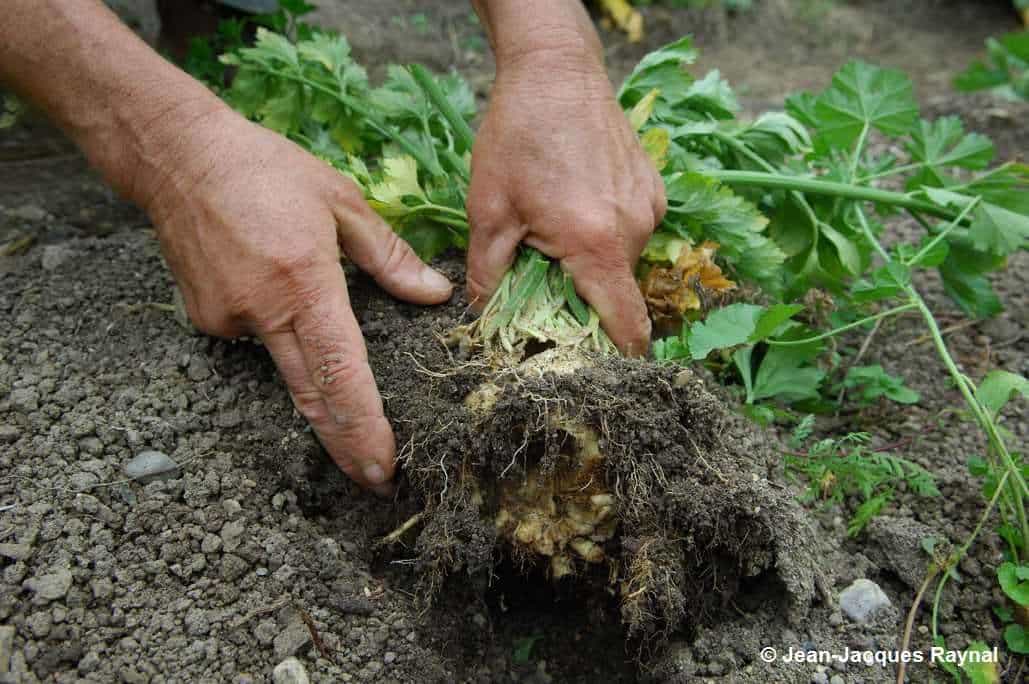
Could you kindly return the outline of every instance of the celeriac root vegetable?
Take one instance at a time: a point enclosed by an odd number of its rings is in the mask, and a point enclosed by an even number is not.
[[[480,341],[442,344],[452,326],[448,318],[382,300],[373,306],[385,320],[404,321],[406,332],[385,351],[372,339],[368,350],[400,443],[399,462],[408,484],[400,507],[418,518],[393,536],[386,552],[394,559],[414,564],[423,582],[422,596],[430,601],[467,583],[466,577],[488,580],[505,558],[530,577],[614,598],[628,633],[649,648],[675,629],[693,626],[734,602],[769,601],[801,616],[811,601],[815,584],[812,535],[790,493],[770,486],[765,476],[775,455],[760,446],[752,429],[726,412],[696,376],[673,368],[566,345],[549,347],[532,354],[534,340],[522,340],[523,360],[515,360],[499,345],[491,358]],[[451,309],[456,319],[463,311],[458,303]]]

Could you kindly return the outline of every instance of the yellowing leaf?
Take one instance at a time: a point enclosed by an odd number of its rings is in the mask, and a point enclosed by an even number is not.
[[[616,26],[627,34],[628,42],[637,43],[641,41],[643,36],[643,22],[642,15],[629,4],[628,0],[600,0],[600,4],[606,14]]]
[[[661,92],[656,88],[649,91],[629,112],[628,117],[633,130],[638,132],[650,117],[653,111],[656,100]]]
[[[370,196],[369,204],[382,216],[387,217],[404,215],[411,210],[403,202],[404,196],[414,196],[425,200],[425,194],[418,182],[416,161],[412,157],[411,156],[388,157],[383,162],[382,181],[368,186],[368,192]]]
[[[646,153],[654,163],[658,171],[662,170],[666,165],[668,160],[667,157],[670,144],[670,135],[668,129],[664,128],[656,127],[647,130],[641,137],[640,141]]]

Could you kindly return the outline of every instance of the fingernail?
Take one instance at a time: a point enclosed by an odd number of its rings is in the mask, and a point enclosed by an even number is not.
[[[362,472],[365,479],[372,485],[380,485],[386,481],[386,476],[382,467],[375,462],[364,467]]]
[[[440,292],[450,292],[452,289],[452,285],[446,277],[433,269],[426,267],[421,271],[421,280],[424,286],[429,289]]]

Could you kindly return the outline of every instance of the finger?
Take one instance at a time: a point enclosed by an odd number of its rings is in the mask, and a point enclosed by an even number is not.
[[[572,277],[578,292],[599,314],[603,328],[622,353],[627,356],[644,356],[649,350],[651,326],[646,306],[628,263],[614,251],[603,253],[592,251],[567,256],[562,261],[562,266]]]
[[[337,203],[335,210],[338,238],[345,255],[389,293],[400,299],[418,304],[436,304],[446,301],[452,295],[453,287],[447,278],[424,263],[407,243],[361,199],[348,197],[345,202]]]
[[[334,263],[317,274],[325,283],[318,294],[310,296],[294,319],[292,336],[265,336],[266,342],[286,380],[298,409],[308,420],[331,457],[344,472],[359,484],[385,496],[392,491],[389,481],[393,474],[395,446],[392,430],[384,415],[382,405],[367,359],[365,347],[356,321],[350,309],[342,269]]]
[[[655,228],[662,222],[667,211],[667,200],[666,191],[663,179],[659,173],[655,171],[652,175],[653,179],[654,187],[652,198]]]
[[[466,277],[469,301],[473,308],[481,311],[497,289],[504,275],[510,268],[515,260],[517,247],[527,230],[513,220],[499,229],[473,228],[470,234],[467,262],[467,273]]]

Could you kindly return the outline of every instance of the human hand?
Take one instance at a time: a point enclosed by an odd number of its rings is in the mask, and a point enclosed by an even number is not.
[[[477,135],[472,157],[472,176],[468,202],[471,232],[468,256],[468,288],[470,300],[484,306],[514,259],[517,246],[521,241],[558,260],[572,277],[580,295],[598,311],[604,329],[624,354],[643,355],[649,349],[650,320],[632,271],[653,230],[662,219],[666,208],[663,182],[618,105],[599,57],[578,47],[550,48],[520,54],[502,63],[498,56],[498,71],[488,110]]]
[[[419,304],[442,303],[453,291],[446,278],[422,263],[412,250],[367,206],[359,188],[344,176],[282,137],[219,107],[190,127],[156,167],[162,170],[136,190],[157,228],[164,253],[182,293],[191,320],[198,329],[219,337],[260,336],[281,372],[296,408],[308,421],[336,464],[357,483],[382,495],[391,493],[395,444],[370,367],[362,335],[349,303],[339,250],[393,296]]]

